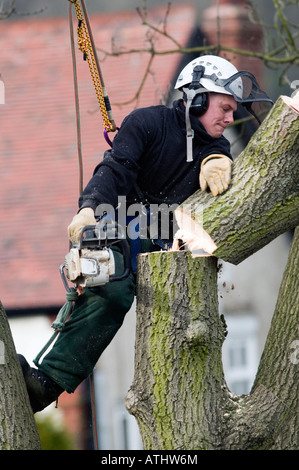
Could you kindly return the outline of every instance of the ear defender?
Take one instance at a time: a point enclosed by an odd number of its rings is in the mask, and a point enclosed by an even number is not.
[[[193,116],[199,117],[204,114],[208,107],[208,93],[201,93],[197,92],[191,102],[189,110],[190,114],[195,115]],[[201,86],[200,81],[204,73],[205,69],[203,66],[195,66],[193,70],[192,77],[192,81],[187,89],[192,90],[198,90],[203,87]],[[186,92],[184,90],[183,98],[186,103],[188,99]]]
[[[190,113],[194,116],[199,117],[203,115],[206,111],[208,108],[208,93],[201,93],[196,95],[192,101],[190,108]]]

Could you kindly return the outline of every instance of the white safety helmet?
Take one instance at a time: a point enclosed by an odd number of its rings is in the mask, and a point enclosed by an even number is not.
[[[174,88],[183,91],[183,96],[186,103],[186,124],[187,146],[187,161],[193,161],[192,150],[192,142],[194,133],[191,127],[190,114],[200,117],[208,108],[208,93],[218,93],[231,95],[237,102],[242,104],[260,123],[258,116],[251,105],[261,102],[267,102],[273,104],[272,100],[261,90],[255,78],[251,73],[244,71],[238,71],[235,66],[225,59],[221,57],[213,55],[204,55],[193,60],[185,66],[178,77]]]
[[[204,75],[212,78],[204,78],[203,76],[200,80],[200,84],[207,90],[211,92],[230,94],[232,94],[221,85],[217,85],[212,77],[223,79],[229,78],[238,72],[235,66],[225,59],[224,58],[212,55],[205,55],[197,58],[188,63],[181,72],[177,80],[174,89],[180,89],[188,85],[192,82],[193,78],[192,74],[195,66],[204,66]],[[242,81],[240,80],[238,85],[242,86]]]

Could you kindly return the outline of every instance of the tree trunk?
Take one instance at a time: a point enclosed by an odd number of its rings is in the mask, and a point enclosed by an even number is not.
[[[299,125],[298,112],[295,107],[299,108],[299,93],[296,101],[286,97],[280,97],[267,117],[252,138],[246,147],[233,164],[232,177],[232,183],[227,191],[217,197],[198,191],[184,202],[175,212],[180,229],[176,237],[182,239],[192,251],[202,249],[225,261],[237,264],[267,244],[279,235],[299,225],[299,164],[298,160],[299,146]]]
[[[278,100],[271,112],[234,165],[232,185],[224,194],[215,198],[199,191],[177,209],[176,214],[180,228],[178,238],[183,239],[190,251],[173,251],[139,255],[137,287],[137,314],[134,380],[126,398],[126,407],[137,419],[145,449],[176,450],[198,450],[297,449],[299,444],[298,427],[298,364],[299,360],[298,319],[298,265],[299,237],[297,230],[291,250],[270,332],[252,392],[245,396],[234,396],[227,388],[222,368],[221,349],[225,334],[225,322],[219,317],[217,287],[217,259],[211,253],[227,261],[239,263],[282,233],[299,225],[298,150],[299,119],[293,101],[285,97]],[[207,256],[193,256],[192,250],[203,250]]]
[[[0,421],[0,450],[39,450],[41,449],[39,436],[27,392],[20,365],[18,360],[6,315],[1,302],[0,305],[0,408],[1,412]]]
[[[224,339],[224,327],[218,315],[218,311],[216,263],[215,258],[192,258],[189,252],[162,252],[139,256],[139,273],[137,297],[138,301],[137,311],[135,371],[134,381],[126,399],[127,408],[137,419],[143,438],[145,449],[188,449],[211,448],[219,446],[217,401],[222,400],[225,387],[221,364],[221,346]]]
[[[299,373],[299,292],[298,286],[299,272],[299,227],[297,227],[295,233],[283,279],[281,285],[275,310],[267,340],[253,388],[254,391],[261,385],[277,397],[285,406],[285,414],[273,439],[272,449],[298,449],[299,445]]]
[[[219,317],[218,310],[216,257],[193,257],[187,251],[154,253],[139,256],[139,272],[137,298],[137,314],[134,380],[126,398],[127,410],[136,417],[145,449],[160,450],[296,450],[299,444],[298,427],[298,377],[299,348],[297,324],[298,320],[298,291],[295,284],[298,278],[299,230],[293,243],[280,292],[272,327],[254,387],[251,393],[245,396],[236,396],[229,391],[225,382],[221,359],[221,349],[226,333],[224,320]]]

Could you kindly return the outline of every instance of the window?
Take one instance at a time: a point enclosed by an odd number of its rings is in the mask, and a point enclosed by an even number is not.
[[[233,369],[241,367],[246,365],[248,361],[247,354],[246,343],[242,340],[234,340],[233,342],[232,340],[230,347],[228,351],[229,357],[229,366]]]
[[[258,348],[258,320],[254,315],[246,314],[241,314],[237,315],[229,315],[225,317],[228,329],[228,334],[223,346],[223,364],[226,381],[229,388],[232,392],[239,395],[249,393],[255,377],[258,365],[258,359],[259,355]]]
[[[124,400],[125,397],[121,395],[117,398],[118,394],[113,390],[109,381],[109,377],[103,369],[99,368],[95,368],[94,373],[96,412],[97,427],[99,442],[99,446],[101,450],[137,450],[142,449],[142,444],[137,423],[134,417],[129,414],[125,407]]]

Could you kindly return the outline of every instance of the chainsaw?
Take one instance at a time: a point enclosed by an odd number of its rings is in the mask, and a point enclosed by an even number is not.
[[[119,224],[109,219],[103,218],[95,225],[85,226],[82,230],[79,243],[71,243],[69,252],[65,257],[65,263],[60,266],[60,271],[63,282],[68,291],[68,280],[81,287],[93,287],[103,285],[107,283],[121,280],[127,277],[130,272],[130,248],[125,236],[125,231]],[[124,269],[121,275],[115,275],[115,262],[113,250],[110,248],[113,244],[117,245],[120,251],[123,255],[124,263]]]

